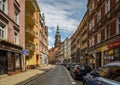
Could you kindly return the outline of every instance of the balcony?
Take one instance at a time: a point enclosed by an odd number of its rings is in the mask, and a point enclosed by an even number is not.
[[[26,0],[25,3],[25,7],[32,11],[33,13],[35,10],[34,2],[31,0]]]
[[[25,25],[25,36],[29,39],[34,39],[35,37],[35,33],[31,27],[27,25]]]
[[[26,9],[25,18],[25,22],[32,26],[35,25],[35,21],[34,16],[32,12]]]
[[[26,44],[25,48],[31,51],[35,51],[35,45],[29,41],[27,41],[26,43],[25,41],[25,46]]]

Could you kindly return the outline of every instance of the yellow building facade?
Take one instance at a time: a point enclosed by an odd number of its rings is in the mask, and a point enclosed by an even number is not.
[[[33,1],[29,0],[26,0],[25,3],[25,49],[29,51],[29,55],[24,56],[26,57],[26,66],[28,69],[35,68],[39,63],[40,65],[39,60],[39,31],[40,25],[39,21],[40,17],[40,10],[36,1],[37,0],[31,0]]]

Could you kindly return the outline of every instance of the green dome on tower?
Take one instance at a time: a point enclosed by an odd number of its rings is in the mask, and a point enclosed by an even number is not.
[[[58,24],[57,26],[56,35],[60,35],[59,28]]]

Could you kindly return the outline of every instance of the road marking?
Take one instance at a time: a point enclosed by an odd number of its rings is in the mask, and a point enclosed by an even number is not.
[[[71,76],[68,78],[73,79]]]
[[[72,82],[72,84],[76,84],[76,82]]]
[[[76,84],[76,82],[74,82],[74,80],[71,76],[67,69],[64,67],[64,68],[66,71],[70,80],[72,83],[72,84]]]
[[[69,79],[72,81],[74,81],[74,79]]]

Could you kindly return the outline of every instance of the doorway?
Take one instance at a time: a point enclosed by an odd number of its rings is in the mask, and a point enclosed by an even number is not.
[[[7,52],[2,50],[0,50],[0,75],[5,74],[9,73],[8,72],[8,63]]]

